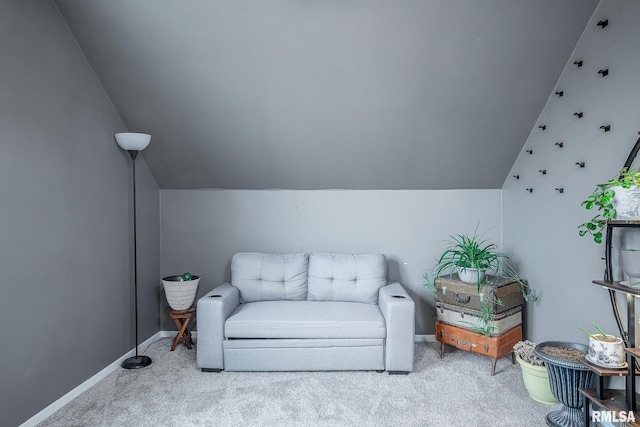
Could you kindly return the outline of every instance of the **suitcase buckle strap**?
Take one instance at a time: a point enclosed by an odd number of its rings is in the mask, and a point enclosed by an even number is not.
[[[466,304],[470,302],[471,296],[467,295],[466,294],[466,298],[460,297],[460,295],[459,293],[455,293],[454,296],[455,300],[459,303],[464,304]]]

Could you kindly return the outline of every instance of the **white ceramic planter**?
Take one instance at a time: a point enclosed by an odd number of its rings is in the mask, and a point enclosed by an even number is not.
[[[192,280],[183,281],[182,276],[169,276],[163,278],[162,281],[167,301],[170,307],[175,310],[185,310],[189,308],[193,305],[195,299],[200,278],[199,276],[192,276]]]
[[[485,276],[485,270],[480,270],[473,268],[466,268],[466,269],[458,267],[458,275],[461,281],[469,283],[475,283],[482,282]]]
[[[616,219],[640,219],[640,187],[636,186],[633,186],[628,189],[620,187],[613,187],[615,194],[612,200],[612,204],[616,211]]]
[[[631,286],[640,286],[640,249],[622,248],[620,253],[621,257],[623,271],[627,277],[628,285]]]
[[[615,341],[608,342],[599,340],[589,337],[588,361],[600,366],[610,368],[620,368],[625,366],[625,359],[624,344],[622,338],[614,337]],[[602,338],[602,334],[595,334],[594,337]]]

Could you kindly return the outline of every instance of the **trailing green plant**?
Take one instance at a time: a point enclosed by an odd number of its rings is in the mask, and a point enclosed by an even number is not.
[[[497,273],[500,277],[507,277],[515,280],[519,284],[520,290],[526,303],[539,303],[539,297],[535,289],[531,288],[524,279],[520,277],[516,266],[509,261],[505,261],[502,265],[501,271]]]
[[[602,243],[602,232],[608,221],[616,217],[616,210],[613,205],[613,199],[615,195],[614,187],[619,187],[628,189],[635,185],[640,185],[640,171],[633,168],[622,168],[618,174],[606,182],[597,185],[593,193],[585,200],[581,204],[585,209],[590,210],[594,209],[598,211],[598,214],[588,221],[578,226],[580,236],[591,235],[596,243]]]
[[[496,332],[495,316],[491,302],[495,302],[496,305],[502,305],[503,301],[495,296],[496,288],[489,288],[489,294],[487,299],[486,295],[481,308],[479,317],[480,325],[481,326],[474,328],[474,332],[490,336]],[[539,303],[539,297],[535,289],[530,288],[524,279],[520,277],[515,267],[510,262],[504,262],[501,269],[497,274],[501,277],[507,277],[515,280],[518,284],[524,300],[528,303]]]
[[[448,246],[436,261],[436,264],[431,275],[427,274],[424,276],[428,283],[433,283],[435,287],[435,279],[439,276],[446,274],[451,275],[459,269],[465,269],[469,268],[481,270],[486,270],[499,271],[501,268],[501,260],[509,258],[507,254],[497,251],[497,245],[488,241],[480,235],[478,235],[477,226],[472,236],[460,234],[452,235],[446,242]],[[477,286],[479,292],[483,284],[479,274],[478,277]]]
[[[478,318],[478,323],[476,323],[465,321],[460,321],[460,322],[468,325],[473,332],[489,336],[494,335],[498,326],[495,322],[495,317],[493,310],[492,302],[498,305],[502,305],[504,303],[499,299],[492,296],[489,298],[485,298],[480,308],[480,314],[472,317]]]
[[[426,281],[427,282],[423,284],[423,288],[424,288],[430,291],[434,294],[434,298],[438,299],[437,298],[437,285],[435,281],[435,278],[431,279],[428,273],[425,273],[423,277]]]

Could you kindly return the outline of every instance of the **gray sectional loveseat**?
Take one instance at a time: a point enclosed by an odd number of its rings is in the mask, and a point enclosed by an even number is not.
[[[387,263],[384,254],[333,254],[327,253],[289,254],[239,253],[233,256],[231,264],[231,282],[218,286],[197,301],[197,367],[204,371],[295,371],[334,370],[373,370],[394,373],[407,373],[413,370],[415,304],[400,283],[387,283]]]

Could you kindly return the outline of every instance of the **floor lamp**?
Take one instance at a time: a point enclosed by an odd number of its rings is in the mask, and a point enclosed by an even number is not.
[[[136,201],[136,182],[135,161],[138,153],[147,147],[150,141],[151,136],[147,134],[137,133],[117,133],[115,136],[116,141],[121,148],[128,151],[132,159],[133,177],[133,244],[134,266],[134,294],[135,316],[135,356],[128,358],[122,362],[121,366],[126,369],[136,369],[143,368],[151,364],[152,360],[147,356],[142,356],[138,354],[138,301],[137,278],[137,238]]]

